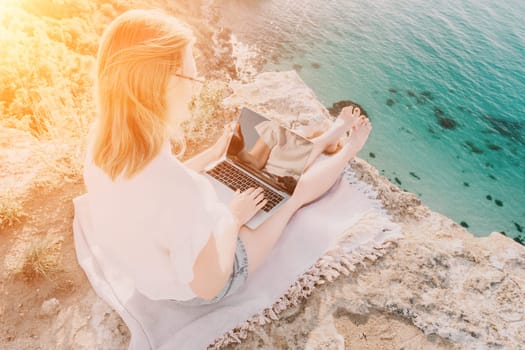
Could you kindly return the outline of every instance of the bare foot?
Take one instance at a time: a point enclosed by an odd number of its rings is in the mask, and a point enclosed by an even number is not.
[[[372,128],[371,124],[369,120],[365,115],[361,115],[352,127],[351,135],[348,141],[349,148],[351,146],[353,157],[362,149],[368,138]]]
[[[300,207],[318,198],[331,188],[337,179],[340,178],[342,171],[349,161],[352,160],[363,147],[370,133],[372,127],[368,118],[362,115],[358,119],[352,127],[352,133],[350,139],[342,148],[339,152],[316,163],[303,174],[298,182],[292,197],[293,200],[290,205]]]
[[[343,144],[345,144],[347,140],[346,140],[354,126],[356,126],[360,118],[365,116],[361,114],[360,108],[358,107],[347,106],[343,108],[337,118],[344,121],[342,122],[350,127],[347,129],[346,136],[344,136],[336,142],[328,145],[325,149],[324,154],[332,154],[340,150]]]
[[[338,117],[336,118],[344,120],[345,122],[351,126],[356,125],[357,121],[358,121],[361,114],[360,108],[358,107],[347,106],[342,109]]]

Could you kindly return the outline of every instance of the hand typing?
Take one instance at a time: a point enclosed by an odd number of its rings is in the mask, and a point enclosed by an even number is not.
[[[250,188],[241,193],[238,189],[235,193],[230,203],[230,208],[234,216],[238,221],[242,225],[249,221],[268,201],[264,198],[264,194],[263,190],[260,186],[258,189]]]

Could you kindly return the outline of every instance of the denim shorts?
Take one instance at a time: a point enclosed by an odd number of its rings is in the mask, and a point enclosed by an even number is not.
[[[208,300],[198,297],[188,300],[182,301],[171,299],[175,303],[183,305],[188,305],[193,306],[211,304],[215,303],[232,294],[244,284],[248,277],[248,257],[243,243],[240,237],[238,237],[232,273],[224,288],[212,300]]]

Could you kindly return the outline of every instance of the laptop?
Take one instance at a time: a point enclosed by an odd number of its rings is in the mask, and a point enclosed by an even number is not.
[[[264,191],[264,197],[267,201],[266,205],[248,221],[245,225],[251,229],[255,229],[276,212],[293,194],[297,183],[304,172],[307,161],[313,149],[313,143],[309,140],[248,108],[244,107],[239,116],[234,134],[230,141],[225,156],[205,170],[205,174],[212,184],[222,202],[229,204],[237,188],[242,192],[251,187],[262,187]],[[257,158],[262,145],[263,141],[266,148],[267,159]]]

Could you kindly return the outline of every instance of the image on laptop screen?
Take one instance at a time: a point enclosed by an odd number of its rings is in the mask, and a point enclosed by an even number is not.
[[[312,142],[281,126],[276,122],[266,118],[248,108],[243,108],[227,151],[227,158],[261,180],[290,195],[292,194],[300,177],[303,173],[308,159],[313,148]]]

